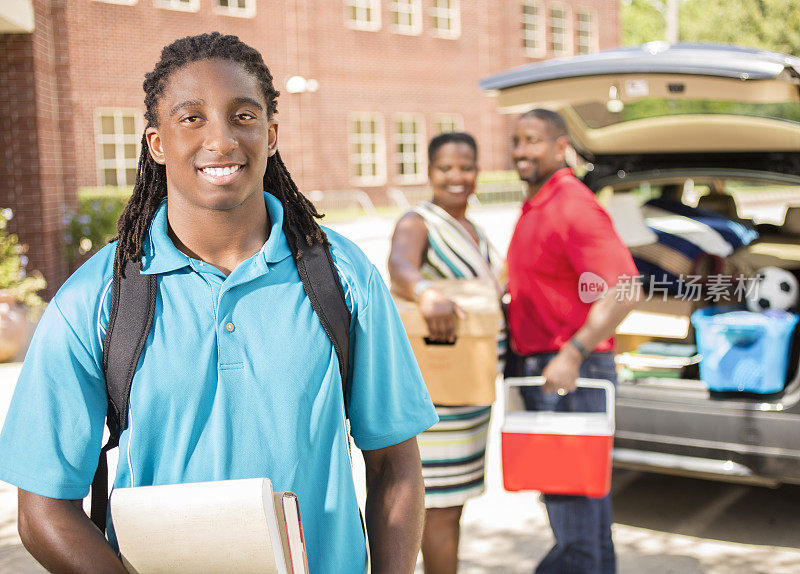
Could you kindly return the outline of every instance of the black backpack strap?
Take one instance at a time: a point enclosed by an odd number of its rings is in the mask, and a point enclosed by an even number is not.
[[[306,293],[325,331],[332,343],[337,354],[343,389],[345,409],[347,408],[349,394],[348,385],[350,330],[351,315],[346,303],[344,292],[328,246],[320,244],[316,244],[310,247],[304,245],[301,257],[296,260],[296,265]]]
[[[322,244],[316,244],[310,247],[303,247],[302,256],[295,259],[298,272],[309,300],[333,346],[337,354],[341,376],[345,415],[347,417],[349,393],[348,379],[351,314],[347,306],[344,292],[329,247]],[[367,531],[363,513],[359,506],[359,514],[365,541],[367,540]],[[347,438],[348,454],[352,468],[352,455],[349,438]],[[295,253],[294,245],[289,241],[290,249]],[[367,544],[367,553],[369,559],[369,545]]]
[[[104,344],[103,364],[108,398],[107,422],[110,434],[110,438],[102,450],[92,485],[91,519],[104,533],[106,519],[108,483],[106,452],[117,445],[120,434],[127,426],[128,403],[132,381],[138,362],[151,328],[155,309],[157,286],[156,275],[141,274],[137,263],[128,261],[122,274],[115,268],[112,286],[112,304]]]
[[[132,380],[140,357],[151,328],[155,310],[157,287],[157,277],[151,274],[141,274],[136,263],[127,261],[123,274],[114,272],[112,295],[112,305],[105,337],[103,363],[109,402],[109,430],[116,439],[127,426],[128,404]]]
[[[118,445],[116,439],[109,438],[109,440],[102,449],[99,457],[98,464],[91,486],[91,495],[90,518],[100,531],[105,534],[108,502],[108,471],[107,452]]]

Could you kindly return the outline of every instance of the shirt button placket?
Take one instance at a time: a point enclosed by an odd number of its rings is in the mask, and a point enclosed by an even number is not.
[[[218,338],[219,360],[219,366],[226,370],[226,373],[239,362],[240,356],[236,334],[236,324],[228,318],[222,318],[219,329],[220,333]]]

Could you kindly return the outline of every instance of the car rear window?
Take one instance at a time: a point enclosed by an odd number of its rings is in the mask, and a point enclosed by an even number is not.
[[[620,111],[609,111],[607,103],[591,102],[574,105],[574,110],[590,128],[600,128],[624,122],[648,118],[675,115],[708,114],[719,114],[764,117],[792,122],[800,124],[800,102],[760,103],[727,101],[723,100],[693,99],[646,98],[624,104]]]

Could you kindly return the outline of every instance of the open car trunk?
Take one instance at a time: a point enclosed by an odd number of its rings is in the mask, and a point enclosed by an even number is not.
[[[643,294],[637,306],[619,326],[617,334],[617,357],[619,373],[615,462],[618,466],[674,472],[759,483],[800,482],[800,450],[796,439],[800,423],[800,337],[795,326],[786,340],[768,342],[781,355],[763,356],[763,347],[749,359],[763,364],[778,356],[787,361],[787,367],[772,384],[774,388],[769,393],[713,389],[719,380],[704,380],[701,371],[704,350],[698,346],[698,332],[690,317],[694,312],[718,304],[744,308],[744,301],[735,299],[728,289],[729,300],[708,300],[709,290],[704,288],[700,297],[687,299],[655,289]],[[772,223],[759,223],[738,210],[732,197],[718,193],[699,198],[702,206],[762,232],[756,240],[735,250],[728,260],[734,260],[738,266],[729,269],[748,269],[750,273],[767,266],[785,269],[800,280],[800,208],[789,207],[780,226],[773,215]],[[675,172],[652,171],[606,181],[616,192],[612,198],[634,189],[641,195],[643,189],[665,189],[691,179],[685,169],[679,177]],[[698,185],[704,180],[722,185],[729,178],[753,177],[753,172],[704,168],[692,176]],[[789,204],[800,199],[800,177],[772,176],[769,180],[780,182]],[[633,255],[648,253],[648,244],[632,247]],[[655,225],[653,219],[643,217],[644,222]],[[715,348],[710,351],[724,353],[727,349]],[[763,189],[775,191],[762,181]],[[609,209],[613,219],[620,215]],[[679,357],[668,357],[677,350]]]

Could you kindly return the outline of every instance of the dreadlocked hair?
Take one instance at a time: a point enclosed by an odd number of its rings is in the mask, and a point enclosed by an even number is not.
[[[188,64],[208,59],[230,60],[241,65],[259,81],[267,106],[267,112],[270,119],[276,113],[278,92],[273,85],[273,78],[260,53],[234,36],[215,32],[182,38],[163,48],[160,59],[152,71],[146,74],[143,82],[146,126],[158,127],[157,106],[172,73]],[[149,152],[146,138],[143,134],[135,182],[132,194],[117,223],[118,245],[114,266],[122,273],[127,261],[141,263],[144,242],[152,219],[167,193],[165,166],[154,161]],[[284,231],[298,258],[302,257],[302,247],[328,243],[327,237],[315,219],[323,217],[298,189],[277,151],[269,158],[263,180],[265,188],[280,201],[284,209]]]

